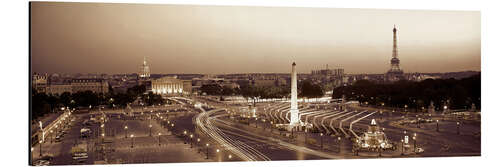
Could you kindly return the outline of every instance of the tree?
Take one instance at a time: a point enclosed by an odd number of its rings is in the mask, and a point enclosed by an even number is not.
[[[301,97],[314,98],[321,97],[325,94],[324,93],[322,89],[321,86],[317,85],[318,84],[314,84],[309,80],[305,80],[307,81],[303,81],[300,85],[300,91],[299,96]]]
[[[62,104],[62,105],[66,106],[70,106],[71,104],[72,96],[71,98],[71,93],[67,92],[62,93],[59,97],[60,101]]]
[[[222,89],[221,94],[227,96],[233,95],[235,92],[235,90],[234,89],[230,87],[225,85],[225,86],[222,87]]]
[[[429,79],[419,82],[406,81],[406,80],[386,84],[374,83],[364,80],[360,80],[352,85],[335,88],[332,97],[335,98],[341,98],[344,94],[347,99],[352,99],[357,100],[363,103],[365,102],[372,105],[379,105],[383,102],[385,106],[394,107],[398,107],[402,108],[406,105],[410,108],[419,109],[429,106],[431,101],[432,101],[437,108],[442,108],[445,103],[452,109],[462,109],[467,108],[474,103],[478,109],[480,106],[480,75],[476,75],[458,80],[454,79]]]
[[[200,90],[208,95],[221,95],[223,91],[223,88],[218,84],[205,84],[207,85],[202,85],[200,89]]]
[[[164,104],[164,100],[161,95],[158,95],[151,92],[147,93],[149,94],[145,94],[141,97],[146,104],[149,105]]]

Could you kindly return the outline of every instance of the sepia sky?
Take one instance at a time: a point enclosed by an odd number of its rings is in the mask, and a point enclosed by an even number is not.
[[[433,11],[361,9],[309,8],[201,6],[177,5],[79,3],[31,2],[31,60],[33,72],[46,73],[137,73],[144,57],[148,60],[152,73],[199,73],[203,74],[226,73],[269,73],[273,72],[286,73],[290,72],[292,62],[296,61],[298,73],[309,73],[313,69],[324,69],[327,63],[330,68],[344,68],[346,73],[384,73],[389,69],[392,50],[392,30],[394,23],[398,29],[400,67],[406,72],[448,72],[481,69],[481,51],[480,12],[472,11]]]

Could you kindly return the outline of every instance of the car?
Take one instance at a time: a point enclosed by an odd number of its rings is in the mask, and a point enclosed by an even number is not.
[[[415,151],[417,154],[420,153],[424,152],[424,149],[422,148],[417,148]]]
[[[57,135],[55,138],[55,142],[61,142],[62,140],[62,135]]]
[[[80,152],[78,153],[74,153],[73,157],[86,158],[88,158],[88,154],[85,152]]]

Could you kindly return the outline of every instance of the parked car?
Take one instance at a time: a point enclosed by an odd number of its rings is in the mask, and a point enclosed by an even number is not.
[[[62,140],[62,134],[60,134],[55,137],[55,142],[61,142]]]

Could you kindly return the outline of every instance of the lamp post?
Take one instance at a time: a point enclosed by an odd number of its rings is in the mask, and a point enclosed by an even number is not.
[[[416,152],[416,147],[417,143],[416,139],[417,141],[417,135],[415,132],[413,137],[414,143],[414,152]]]
[[[340,135],[337,139],[338,143],[338,153],[342,152],[341,151],[341,138]],[[357,143],[357,142],[360,140],[356,139],[356,145]]]
[[[160,142],[161,138],[161,133],[158,133],[158,143],[160,147],[161,145],[161,140]]]
[[[207,143],[206,146],[206,159],[208,159],[208,155],[209,143]]]
[[[53,143],[53,130],[50,130],[51,136],[51,143]]]
[[[131,141],[131,148],[133,148],[134,144],[134,135],[132,134],[130,135]]]
[[[149,133],[150,131],[149,136],[152,136],[152,124],[149,124]]]
[[[39,156],[42,157],[42,144],[43,144],[42,140],[39,140],[40,149],[39,152]]]
[[[257,128],[258,120],[258,118],[255,118],[255,128]]]
[[[263,120],[263,125],[262,123],[263,131],[265,131],[266,127],[266,123],[265,125],[266,120]]]
[[[171,125],[172,130],[171,128],[171,134],[173,134],[174,126],[175,126],[173,122]]]
[[[128,134],[128,126],[126,126],[124,127],[125,131],[125,138],[127,138]]]
[[[218,149],[216,149],[216,158],[217,156],[220,161],[220,155],[219,154],[220,150]]]
[[[197,138],[197,146],[198,148],[199,146],[200,140],[201,142],[200,138]],[[199,154],[201,149],[200,148],[198,150],[198,152]]]
[[[320,139],[321,147],[319,148],[323,149],[323,133],[320,133]]]
[[[457,127],[457,134],[460,135],[460,122],[458,122],[456,123]]]
[[[187,144],[186,139],[187,141],[186,137],[187,139],[187,130],[184,130],[183,134],[184,138],[184,144]]]
[[[190,134],[190,148],[193,148],[193,144],[192,140],[193,138],[193,134]]]
[[[103,133],[101,134],[102,138],[102,143],[104,143],[104,141],[105,133]]]
[[[439,132],[439,120],[436,120],[436,131]]]
[[[272,134],[273,132],[273,121],[269,122],[271,123],[271,127],[270,128]]]
[[[417,117],[417,128],[420,128],[420,119],[417,114],[418,119]]]
[[[401,148],[401,154],[403,157],[404,153],[404,141],[405,140],[401,139],[401,145],[402,143]]]
[[[356,139],[356,144],[354,148],[355,152],[355,155],[358,156],[359,154],[359,139]],[[340,145],[339,144],[339,149],[340,149]],[[339,151],[340,154],[340,150]],[[340,140],[340,137],[339,138]]]

